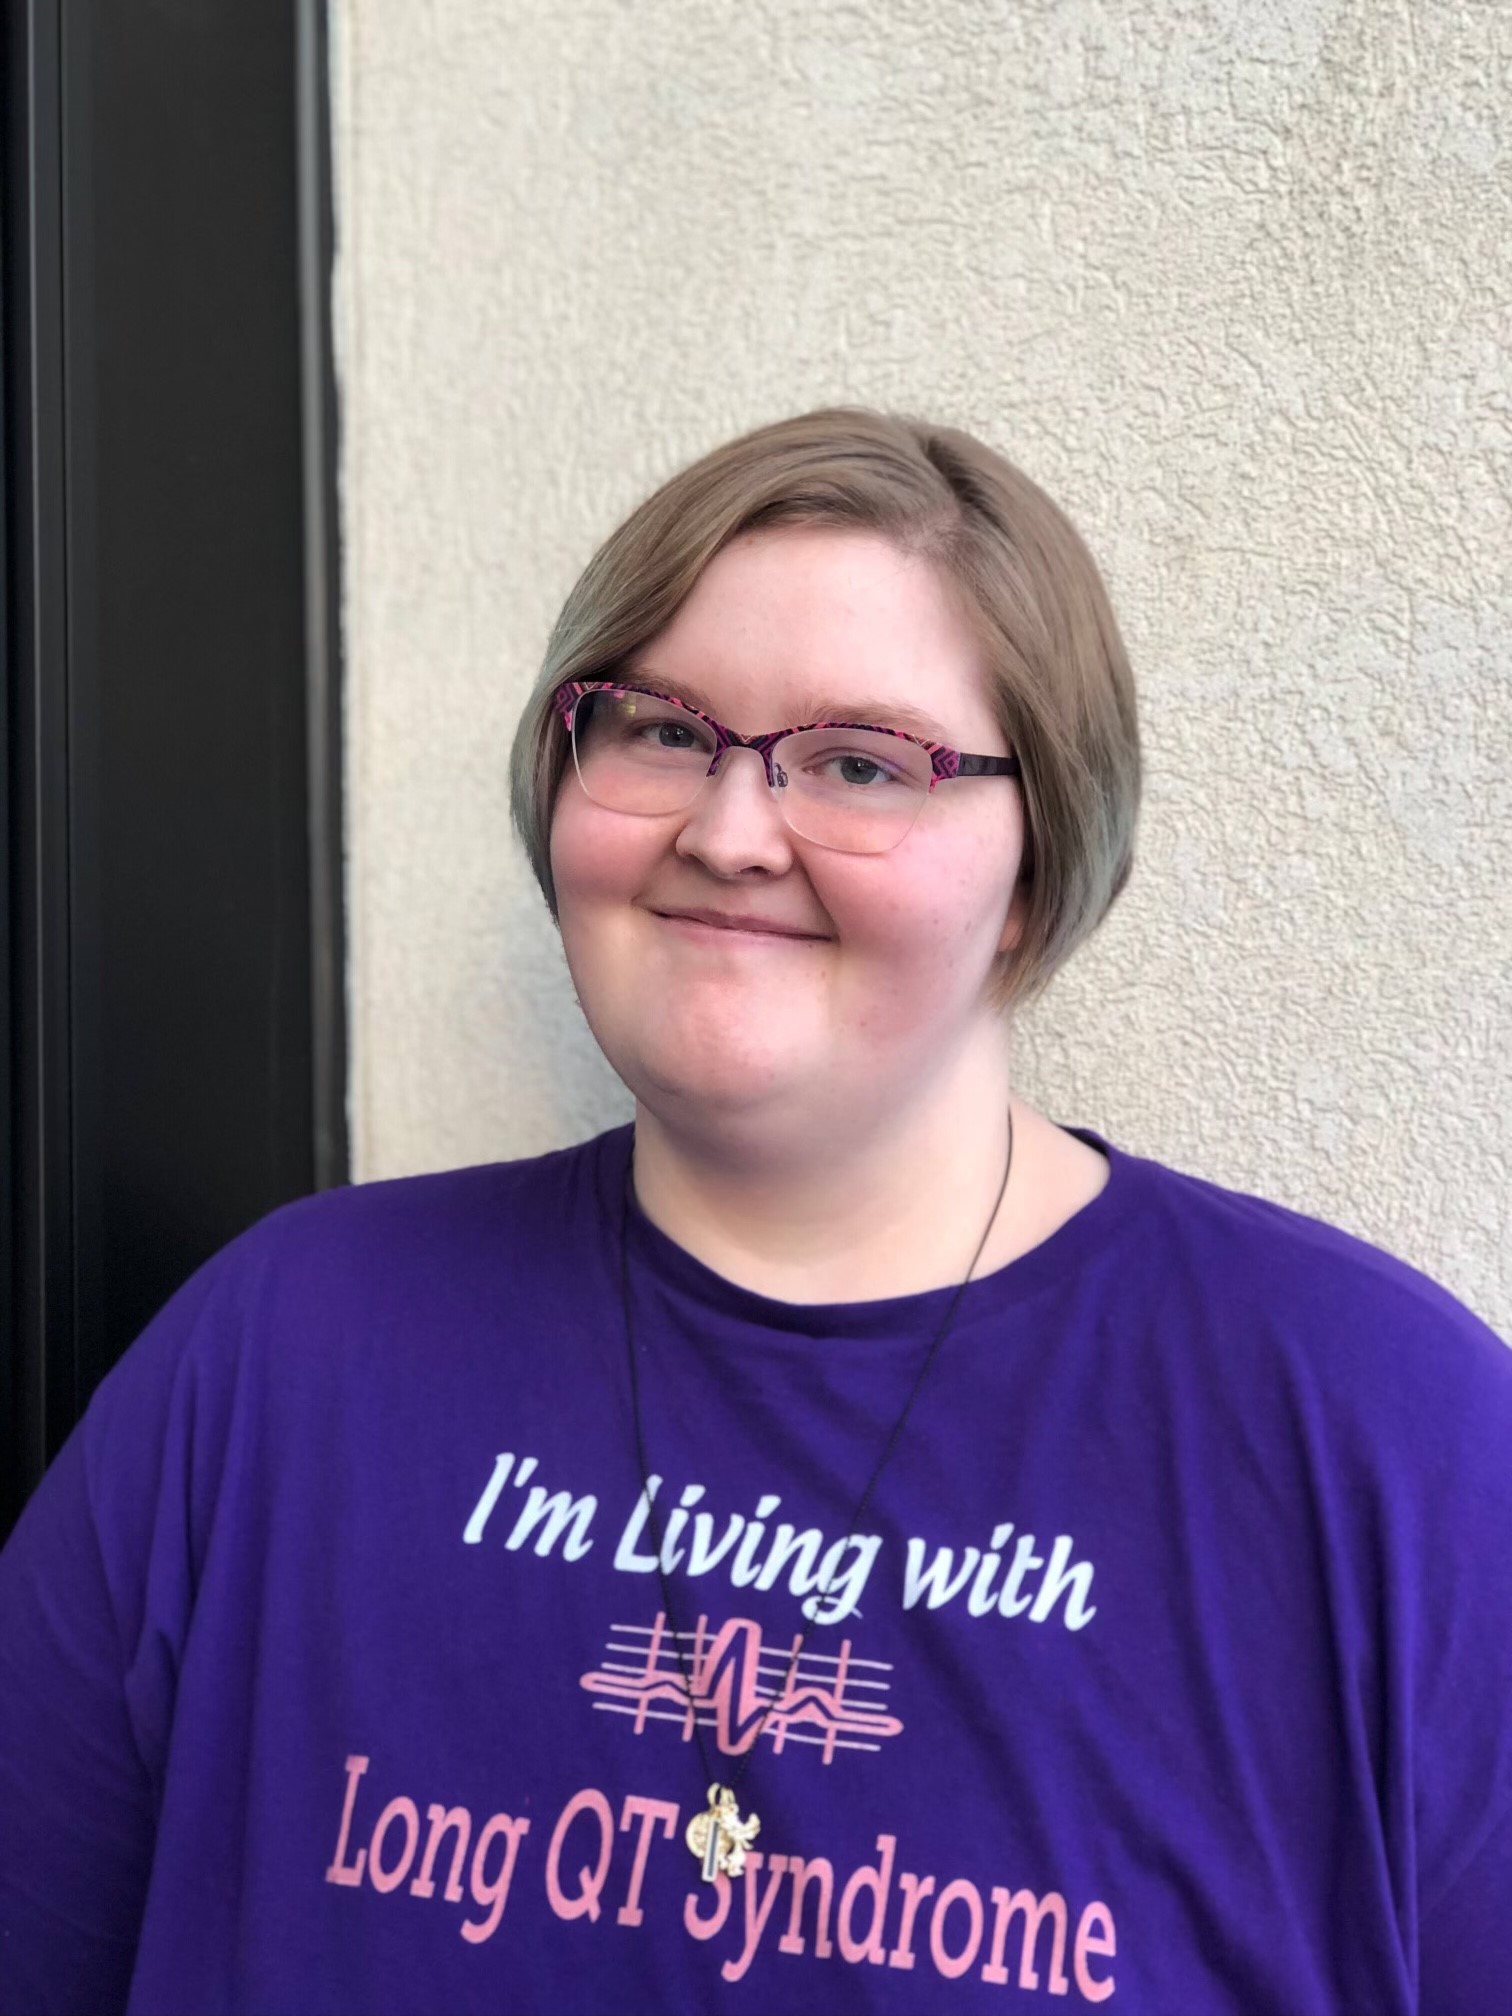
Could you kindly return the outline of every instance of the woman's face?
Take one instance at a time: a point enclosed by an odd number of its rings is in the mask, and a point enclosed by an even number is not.
[[[845,854],[802,839],[785,824],[755,751],[731,750],[690,808],[669,815],[635,816],[599,807],[586,796],[569,762],[555,804],[549,846],[565,955],[585,1015],[607,1058],[635,1095],[665,1122],[760,1116],[781,1130],[878,1119],[900,1101],[924,1099],[969,1045],[992,1040],[1000,1018],[983,996],[998,951],[1017,939],[1024,900],[1014,895],[1024,837],[1019,781],[1000,777],[940,782],[906,837],[887,854]],[[781,528],[745,535],[717,554],[670,625],[636,655],[624,677],[656,689],[663,676],[704,711],[746,735],[829,717],[907,727],[973,754],[1012,753],[988,703],[980,647],[931,566],[872,534],[822,528]],[[697,908],[757,916],[803,937],[698,929],[664,914]],[[933,729],[890,717],[887,708],[911,708],[934,722]]]

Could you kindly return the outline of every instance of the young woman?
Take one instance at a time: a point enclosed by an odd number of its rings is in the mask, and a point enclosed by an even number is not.
[[[635,1123],[544,1157],[327,1192],[271,1214],[194,1275],[105,1382],[0,1561],[0,2009],[154,2012],[915,2012],[1112,2005],[1140,2016],[1485,2016],[1512,2006],[1512,1356],[1470,1312],[1417,1271],[1333,1227],[1157,1164],[1034,1111],[1012,1089],[1011,1019],[1096,927],[1128,879],[1140,781],[1133,683],[1095,563],[1056,506],[1000,456],[953,429],[845,409],[760,429],[676,476],[607,541],[568,600],[514,748],[515,813],[591,1029],[635,1099]]]

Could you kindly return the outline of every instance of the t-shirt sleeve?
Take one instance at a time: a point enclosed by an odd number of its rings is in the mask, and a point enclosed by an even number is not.
[[[46,1475],[0,1560],[0,2010],[22,2016],[85,2008],[104,2012],[124,2007],[151,1852],[153,1811],[150,1782],[135,1748],[123,1692],[122,1651],[88,1500],[82,1430],[77,1428]]]
[[[1512,2006],[1512,1816],[1509,1812],[1483,1843],[1451,1888],[1425,1911],[1420,1932],[1420,2016],[1479,2016]]]
[[[1481,2016],[1512,2007],[1512,1350],[1476,1319],[1460,1309],[1445,1348],[1424,1353],[1425,1387],[1411,1424],[1413,1446],[1427,1490],[1402,1493],[1401,1507],[1418,1529],[1407,1596],[1416,1618],[1414,1748],[1417,1772],[1413,1800],[1417,1870],[1420,2016]]]
[[[223,1361],[232,1321],[226,1296],[229,1247],[198,1271],[165,1306],[108,1376],[26,1507],[0,1558],[0,2016],[87,2011],[97,2016],[125,2007],[150,1868],[178,1667],[192,1611],[206,1466],[214,1457],[217,1392],[227,1382],[206,1359]]]

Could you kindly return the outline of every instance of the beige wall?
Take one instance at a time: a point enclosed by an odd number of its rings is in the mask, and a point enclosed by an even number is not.
[[[835,398],[907,406],[977,429],[1063,502],[1104,564],[1139,675],[1149,781],[1135,877],[1109,921],[1021,1029],[1021,1089],[1059,1121],[1092,1124],[1125,1146],[1340,1222],[1428,1269],[1512,1339],[1512,387],[1505,314],[1512,295],[1511,11],[1479,0],[903,0],[833,7],[810,0],[336,0],[334,12],[345,560],[353,1165],[358,1179],[533,1153],[625,1118],[629,1105],[582,1026],[549,921],[507,823],[507,748],[557,605],[596,543],[655,480],[743,426]]]

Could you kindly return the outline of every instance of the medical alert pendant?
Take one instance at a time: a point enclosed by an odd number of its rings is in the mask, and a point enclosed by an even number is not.
[[[709,1809],[692,1816],[684,1836],[692,1853],[701,1860],[703,1881],[711,1884],[721,1872],[734,1878],[742,1873],[747,1848],[760,1830],[759,1817],[753,1814],[746,1820],[741,1819],[732,1789],[715,1784],[709,1787]]]

